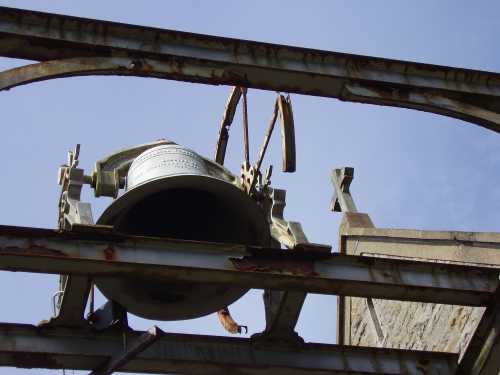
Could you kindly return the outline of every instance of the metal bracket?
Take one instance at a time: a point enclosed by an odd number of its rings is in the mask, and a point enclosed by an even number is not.
[[[302,307],[307,295],[307,292],[291,291],[265,290],[263,296],[266,320],[266,328],[264,332],[252,335],[252,342],[262,345],[282,345],[295,346],[304,344],[304,340],[298,334],[295,329]]]
[[[138,157],[142,153],[148,149],[162,145],[175,144],[174,142],[162,139],[157,141],[129,148],[122,149],[96,162],[94,171],[92,175],[92,185],[96,197],[105,196],[116,198],[118,195],[119,189],[124,187],[127,173],[134,159]]]
[[[283,216],[286,203],[286,191],[281,189],[267,188],[266,191],[267,196],[271,201],[269,212],[269,218],[271,230],[271,236],[280,243],[289,248],[292,249],[301,244],[307,244],[308,241],[300,223],[291,221],[286,221]]]
[[[81,191],[84,184],[89,182],[88,176],[85,176],[83,169],[78,168],[80,148],[78,143],[74,151],[69,151],[67,164],[60,167],[58,181],[62,188],[59,201],[59,228],[62,230],[71,230],[73,226],[78,224],[89,225],[93,224],[91,205],[80,201]],[[65,326],[72,326],[85,325],[84,313],[86,306],[91,286],[90,278],[85,276],[69,275],[60,275],[59,285],[59,289],[53,297],[58,299],[54,306],[54,317],[46,324]]]
[[[113,327],[128,328],[128,324],[127,311],[121,305],[114,301],[107,301],[106,303],[93,312],[90,313],[87,318],[90,323],[95,330],[100,331]]]
[[[278,343],[282,345],[290,345],[294,346],[303,344],[304,340],[298,335],[295,329],[302,307],[308,292],[294,291],[283,291],[266,289],[263,296],[266,315],[266,328],[264,332],[252,336],[252,341],[260,345],[272,345]],[[317,247],[309,243],[300,223],[286,221],[283,216],[286,203],[286,191],[284,190],[267,187],[264,190],[269,202],[269,209],[268,207],[271,235],[273,238],[290,249],[299,249],[307,251]],[[322,247],[321,251],[330,251],[329,249]]]
[[[89,324],[84,317],[84,313],[87,303],[91,286],[90,278],[86,276],[70,275],[60,275],[60,291],[55,294],[53,298],[57,298],[58,302],[54,302],[54,312],[55,316],[48,321],[42,321],[41,325],[60,326],[85,326]]]
[[[80,201],[82,187],[85,183],[89,183],[89,177],[85,176],[83,169],[78,168],[80,148],[79,143],[73,151],[68,151],[68,163],[59,168],[58,183],[62,186],[59,202],[59,229],[70,230],[73,224],[93,224],[93,220],[91,207],[89,203],[85,203]]]
[[[123,352],[117,353],[98,369],[93,371],[88,375],[110,375],[117,371],[124,366],[138,355],[148,348],[162,337],[164,336],[164,332],[156,326],[154,326],[135,339],[129,346],[125,346]]]

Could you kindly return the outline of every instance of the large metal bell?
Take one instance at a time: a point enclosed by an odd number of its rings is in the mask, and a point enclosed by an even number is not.
[[[149,149],[136,158],[128,171],[126,192],[112,202],[99,219],[98,224],[114,225],[116,230],[130,234],[215,242],[266,245],[269,240],[269,230],[265,215],[257,204],[237,186],[236,178],[221,166],[203,158],[194,152],[176,144],[168,144]],[[106,297],[119,303],[132,313],[145,318],[159,320],[178,320],[194,318],[215,312],[240,298],[248,290],[217,284],[167,283],[152,279],[97,278],[95,283]]]

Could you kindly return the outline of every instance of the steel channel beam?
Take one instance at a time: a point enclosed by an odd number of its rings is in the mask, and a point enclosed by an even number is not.
[[[133,75],[150,76],[203,83],[243,86],[269,90],[330,97],[348,101],[403,107],[426,111],[454,117],[475,123],[498,132],[500,128],[500,74],[487,72],[347,54],[219,37],[44,13],[12,8],[0,7],[0,56],[10,57],[41,61],[91,57],[129,58],[129,65],[136,67]],[[158,75],[153,67],[160,61],[168,66]],[[108,70],[107,74],[120,74],[120,69]],[[75,72],[67,75],[79,75]]]
[[[499,287],[483,315],[461,360],[458,368],[457,375],[498,375],[500,372],[500,289]]]
[[[370,348],[317,344],[305,344],[299,347],[292,347],[256,345],[249,339],[178,334],[166,334],[148,348],[124,364],[119,371],[147,373],[213,374],[230,373],[287,375],[314,374],[407,374],[450,375],[455,373],[457,354],[389,349]],[[81,330],[71,330],[59,328],[43,329],[28,325],[0,324],[0,365],[18,367],[93,370],[112,357],[123,350],[123,338],[120,332],[99,334]],[[127,341],[132,341],[144,333],[136,332],[127,336]]]
[[[113,236],[108,233],[60,232],[46,229],[0,226],[0,270],[85,275],[93,277],[138,277],[177,282],[226,283],[248,288],[301,291],[317,293],[476,306],[485,305],[498,285],[498,269],[378,258],[349,255],[246,247],[246,246],[124,236]]]

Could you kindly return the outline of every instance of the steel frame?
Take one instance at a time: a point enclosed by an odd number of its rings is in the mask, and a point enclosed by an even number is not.
[[[120,75],[147,76],[200,83],[231,85],[335,98],[346,101],[401,107],[425,111],[461,119],[500,132],[500,74],[495,73],[340,53],[204,35],[24,10],[4,7],[0,7],[0,56],[40,61],[41,63],[4,72],[0,74],[0,87],[4,89],[40,80],[79,75]]]
[[[453,375],[456,368],[457,355],[449,353],[436,353],[390,349],[368,348],[319,344],[304,344],[300,346],[286,346],[264,345],[250,339],[178,334],[165,334],[150,347],[120,366],[120,371],[128,372],[157,373],[230,374],[236,373],[255,374],[322,374],[410,374]],[[91,370],[101,367],[107,363],[110,357],[120,358],[119,354],[124,350],[122,334],[118,332],[97,333],[80,329],[67,329],[59,327],[42,328],[26,325],[0,324],[0,364],[5,365],[23,367],[68,368]],[[136,342],[130,345],[134,347],[142,341],[136,339],[145,333],[139,332],[129,332],[126,341]]]
[[[182,365],[168,357],[143,362],[138,350],[123,348],[124,354],[114,346],[100,352],[116,359],[125,370],[146,372],[158,370],[160,364],[165,371],[188,369],[197,373],[215,373],[239,358],[242,351],[254,350],[255,346],[264,345],[270,348],[263,362],[243,361],[237,365],[258,373],[302,372],[339,373],[362,371],[351,363],[356,358],[367,373],[417,373],[422,365],[408,360],[417,354],[410,351],[395,352],[388,349],[379,352],[345,346],[328,346],[328,357],[341,353],[341,360],[321,359],[318,346],[303,343],[293,330],[306,292],[471,305],[487,305],[497,293],[499,270],[490,268],[461,266],[429,262],[419,262],[334,254],[324,251],[324,247],[310,245],[307,249],[284,250],[199,242],[118,235],[97,226],[76,226],[72,232],[62,232],[53,230],[2,226],[0,230],[0,270],[71,274],[71,278],[90,279],[95,276],[104,277],[131,276],[191,282],[229,283],[249,288],[264,288],[278,291],[278,303],[268,305],[276,310],[269,313],[266,331],[246,341],[240,349],[232,347],[224,354],[213,354],[214,347],[224,346],[226,338],[210,337],[212,344],[200,345],[196,336],[189,336],[186,352],[197,350],[215,357],[176,358]],[[84,361],[75,360],[73,352],[66,351],[68,336],[72,341],[71,350],[79,350],[83,357],[91,356],[81,340],[81,334],[92,334],[92,347],[99,347],[101,341],[107,342],[107,333],[89,333],[89,327],[84,318],[84,311],[87,294],[71,292],[69,300],[63,299],[61,311],[71,311],[70,317],[59,317],[38,328],[14,325],[0,326],[0,342],[3,328],[10,339],[5,341],[13,345],[3,349],[0,343],[0,365],[37,366],[54,368],[103,369],[106,365],[103,358]],[[440,354],[419,352],[418,363],[424,363],[429,374],[454,374],[457,356],[448,357],[444,363]],[[156,352],[169,353],[173,350],[151,342]],[[46,336],[46,332],[63,332],[65,328],[71,327],[64,336]],[[394,354],[404,357],[404,371],[401,362],[394,362]],[[302,358],[300,354],[302,350],[315,352]],[[293,361],[292,351],[298,355]],[[32,332],[26,336],[23,329]],[[232,352],[234,357],[224,358]]]
[[[489,374],[499,369],[493,354],[498,352],[498,271],[486,268],[329,254],[314,246],[287,252],[239,246],[118,236],[94,228],[85,232],[62,233],[31,228],[0,227],[0,270],[70,274],[67,287],[71,292],[64,296],[59,316],[43,327],[0,324],[0,365],[26,367],[74,368],[95,370],[99,373],[110,373],[119,367],[122,371],[218,373],[229,368],[254,373],[405,373],[454,374],[457,355],[329,345],[305,344],[298,340],[281,342],[267,339],[283,339],[282,333],[293,331],[306,292],[470,305],[489,305],[487,311],[458,370],[462,373]],[[218,85],[222,84],[335,98],[346,101],[408,108],[459,118],[500,133],[500,74],[232,39],[23,10],[0,7],[0,56],[34,60],[40,62],[0,73],[0,90],[47,79],[87,75],[119,75],[152,77]],[[111,332],[98,334],[89,330],[83,313],[86,303],[89,279],[93,276],[131,275],[147,275],[166,280],[173,278],[198,282],[231,282],[244,287],[271,289],[276,301],[267,306],[268,323],[265,335],[249,340],[183,335],[143,334],[131,349],[120,347],[121,337]],[[341,193],[333,203],[337,210],[349,194],[347,181],[337,188]]]
[[[254,288],[309,292],[336,295],[341,295],[476,306],[486,306],[497,287],[499,270],[490,268],[454,265],[431,262],[419,262],[348,255],[318,251],[314,248],[287,250],[223,244],[114,235],[96,230],[82,233],[74,232],[60,232],[44,229],[0,226],[0,269],[4,270],[105,277],[147,277],[167,281],[178,281],[208,283],[228,283],[246,288]]]

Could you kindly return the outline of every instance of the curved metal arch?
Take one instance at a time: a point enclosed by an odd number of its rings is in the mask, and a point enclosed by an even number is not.
[[[458,119],[475,124],[493,131],[500,133],[500,100],[490,102],[482,97],[477,101],[473,94],[461,97],[456,97],[451,93],[434,92],[431,90],[425,90],[413,88],[381,88],[365,84],[346,84],[344,88],[343,94],[340,99],[346,101],[362,103],[407,108],[436,114]]]
[[[215,74],[222,79],[225,75],[224,69],[207,69],[206,63],[199,61],[199,67],[192,65],[188,68],[179,66],[179,62],[175,60],[134,59],[130,57],[82,57],[47,61],[23,66],[0,72],[0,91],[35,82],[68,77],[99,75],[107,75],[149,77],[213,84],[213,78]],[[495,98],[474,94],[467,94],[457,95],[452,92],[394,85],[382,86],[359,82],[345,84],[339,99],[346,101],[412,109],[433,113],[463,120],[500,133],[500,101]]]
[[[60,78],[84,76],[101,76],[106,75],[125,76],[148,77],[175,80],[181,80],[177,77],[179,70],[178,64],[174,61],[161,61],[150,59],[135,59],[128,57],[82,57],[57,60],[51,60],[22,66],[0,72],[0,91],[8,90],[15,87],[37,82]],[[210,76],[204,76],[202,70],[193,70],[189,79],[181,79],[186,81],[204,83]]]

